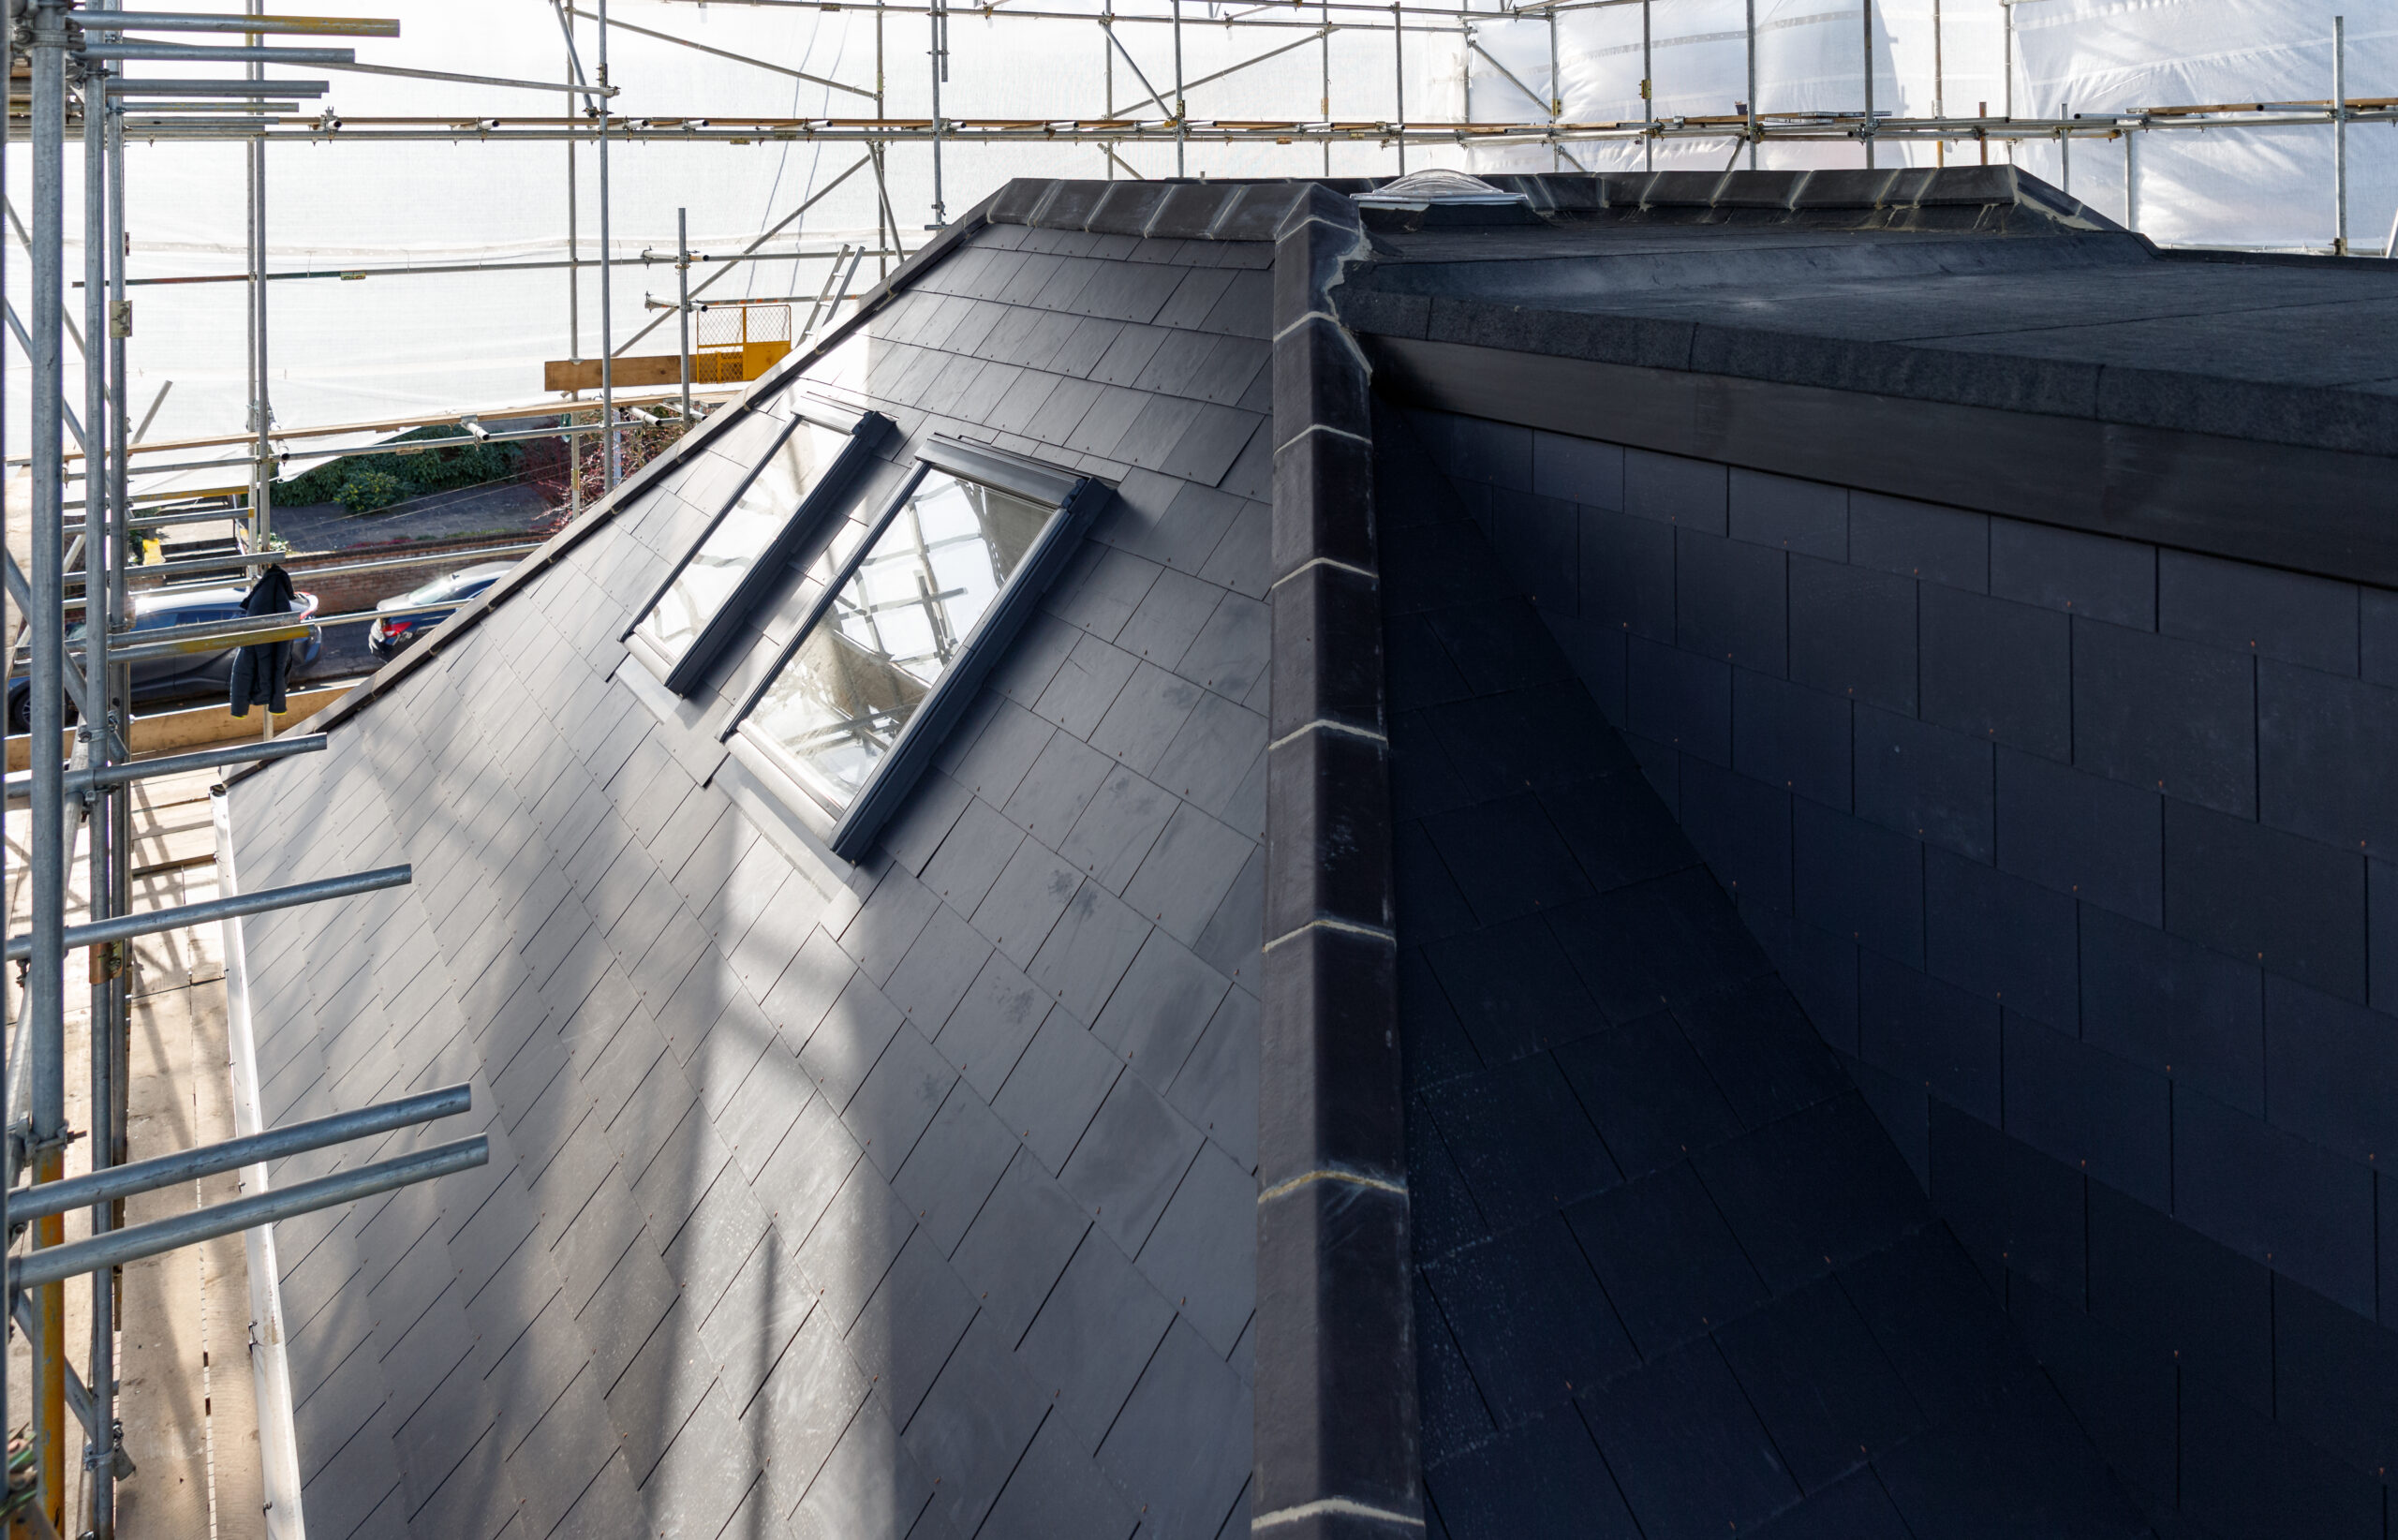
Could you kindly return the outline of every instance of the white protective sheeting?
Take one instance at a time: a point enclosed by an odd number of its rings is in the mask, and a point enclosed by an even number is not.
[[[2346,89],[2350,101],[2398,96],[2398,8],[2354,0],[1874,0],[1871,33],[1875,111],[1911,116],[2013,112],[2021,117],[2118,113],[2162,106],[2328,100],[2332,95],[2332,17],[2346,14]],[[2332,128],[2319,123],[2301,126],[2155,130],[2137,136],[2138,226],[2164,243],[2328,248],[2333,236]],[[1728,115],[1749,96],[1746,6],[1741,0],[1628,0],[1558,15],[1553,47],[1565,122],[1639,121],[1645,16],[1657,117]],[[1863,106],[1867,31],[1859,0],[1755,0],[1758,110],[1769,112],[1857,111]],[[1473,86],[1476,116],[1545,116],[1552,43],[1548,20],[1495,21],[1478,28]],[[2398,206],[2398,126],[2349,126],[2349,238],[2355,249],[2383,250]],[[2071,190],[2115,218],[2126,214],[2126,140],[2075,141]],[[1747,152],[1729,139],[1661,141],[1653,161],[1660,169],[1746,165]],[[1862,164],[1857,143],[1769,143],[1756,159],[1765,168]],[[1592,170],[1637,169],[1648,163],[1636,141],[1569,146],[1571,160]],[[1564,161],[1542,148],[1476,152],[1477,170],[1547,170]],[[2068,180],[2060,147],[2043,141],[2012,151],[2016,163],[2054,183]],[[1881,165],[1932,163],[1932,144],[1881,143]],[[1970,143],[1950,147],[1952,163],[1975,153]]]

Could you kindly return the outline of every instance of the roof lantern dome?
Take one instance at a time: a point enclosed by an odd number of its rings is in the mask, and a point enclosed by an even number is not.
[[[1369,227],[1410,230],[1436,227],[1532,223],[1533,216],[1528,198],[1458,170],[1435,168],[1406,174],[1368,192],[1353,195]]]

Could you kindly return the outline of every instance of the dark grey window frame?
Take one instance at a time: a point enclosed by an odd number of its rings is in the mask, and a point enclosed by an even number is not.
[[[896,426],[891,418],[871,409],[860,411],[824,401],[793,401],[791,422],[743,477],[720,508],[637,611],[619,641],[675,695],[691,698],[758,605],[779,585],[793,555],[833,515],[846,508],[886,435]],[[707,541],[795,432],[807,423],[851,436],[848,442],[679,657],[671,659],[637,633]]]
[[[736,761],[772,791],[838,859],[854,864],[866,855],[980,690],[980,687],[1069,560],[1091,522],[1114,492],[1107,483],[976,444],[937,437],[918,449],[913,466],[850,558],[829,583],[720,733]],[[748,726],[749,717],[928,473],[938,469],[1057,510],[1008,581],[959,645],[955,659],[935,684],[846,809],[833,809],[788,766],[783,749]]]

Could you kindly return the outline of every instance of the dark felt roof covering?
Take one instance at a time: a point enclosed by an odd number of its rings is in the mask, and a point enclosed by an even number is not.
[[[2167,258],[2131,233],[2059,228],[2050,234],[1838,230],[1795,225],[1673,225],[1592,214],[1557,215],[1555,225],[1377,233],[1381,260],[1337,291],[1344,320],[1365,331],[1571,357],[1822,386],[2382,455],[2398,454],[2398,267],[2372,261],[2273,262]]]
[[[277,1229],[308,1523],[313,1535],[1125,1536],[1246,1533],[1265,746],[1267,248],[998,227],[972,235],[866,329],[867,397],[900,422],[887,457],[937,430],[982,438],[1118,481],[1121,492],[871,857],[841,883],[768,838],[713,734],[766,655],[738,643],[697,703],[665,721],[616,680],[620,631],[755,451],[760,429],[736,423],[466,631],[336,724],[328,753],[276,763],[233,788],[231,826],[245,887],[410,860],[413,887],[244,921],[266,1120],[276,1124],[449,1081],[473,1084],[475,1113],[414,1137],[490,1133],[488,1167]],[[801,598],[791,587],[759,613],[764,637],[787,637]],[[333,1168],[332,1152],[285,1162],[283,1184]]]
[[[1486,1540],[1560,1536],[1715,1537],[1754,1530],[1858,1540],[1964,1533],[2133,1535],[2146,1527],[2047,1380],[2011,1339],[2000,1307],[1829,1049],[1824,1044],[1456,496],[1396,417],[1376,430],[1391,706],[1398,914],[1424,1451],[1434,1536]]]

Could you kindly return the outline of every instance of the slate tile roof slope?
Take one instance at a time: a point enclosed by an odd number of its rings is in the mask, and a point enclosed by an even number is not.
[[[696,704],[655,713],[618,677],[620,631],[731,486],[765,428],[735,424],[458,638],[334,727],[329,752],[269,765],[232,789],[231,825],[248,887],[409,860],[412,887],[244,921],[266,1118],[273,1125],[450,1081],[473,1085],[475,1113],[411,1137],[491,1136],[482,1170],[278,1227],[307,1521],[313,1536],[1098,1536],[1247,1533],[1265,717],[1268,246],[1055,232],[996,223],[965,239],[825,367],[897,422],[882,476],[930,432],[975,437],[1114,481],[1120,492],[870,858],[841,878],[793,854],[714,736],[769,650],[736,643]],[[284,1184],[408,1145],[293,1159],[274,1174]],[[792,576],[757,629],[780,642],[807,594]]]
[[[2049,1382],[2011,1339],[1996,1299],[1771,967],[1450,489],[1396,418],[1376,427],[1391,703],[1401,1029],[1404,1037],[1423,1433],[1431,1533],[1459,1540],[1775,1535],[2138,1535],[2147,1529]]]

